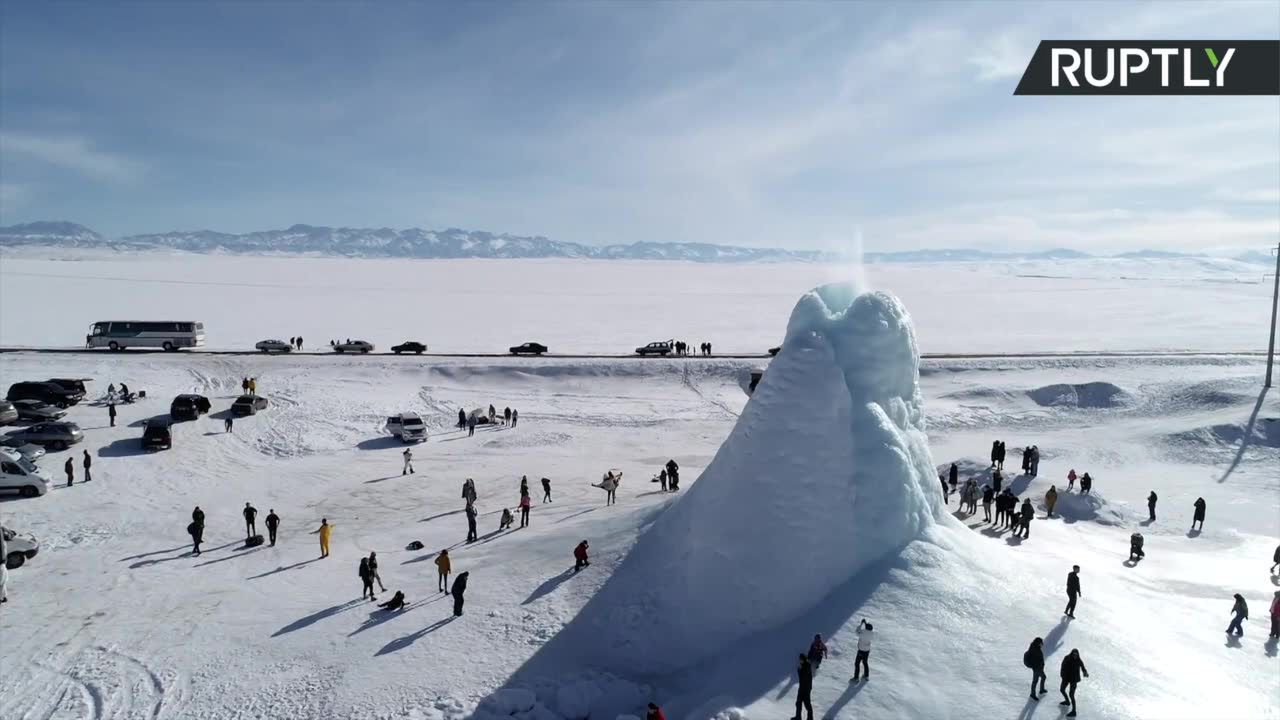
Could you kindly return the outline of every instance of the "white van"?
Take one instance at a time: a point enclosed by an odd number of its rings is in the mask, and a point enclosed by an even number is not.
[[[0,491],[15,491],[24,497],[35,497],[47,493],[53,481],[52,477],[45,471],[39,469],[29,460],[17,451],[9,448],[0,448]]]
[[[2,560],[6,565],[7,569],[12,570],[19,568],[28,560],[36,556],[39,550],[39,542],[35,537],[29,534],[18,533],[10,529],[0,526],[0,532],[3,536],[6,555]]]
[[[421,442],[427,440],[427,432],[423,420],[415,413],[402,413],[398,415],[388,417],[385,428],[388,433],[406,443]]]

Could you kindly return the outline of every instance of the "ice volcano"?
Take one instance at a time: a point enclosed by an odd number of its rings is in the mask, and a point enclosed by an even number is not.
[[[926,437],[918,374],[918,352],[910,317],[896,297],[841,284],[821,286],[802,297],[791,315],[783,345],[726,441],[700,478],[646,530],[616,572],[565,631],[592,641],[573,644],[591,666],[624,675],[661,676],[696,663],[745,636],[781,624],[813,607],[866,566],[904,547],[944,514]]]

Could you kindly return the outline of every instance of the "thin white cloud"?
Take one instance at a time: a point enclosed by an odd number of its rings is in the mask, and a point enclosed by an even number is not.
[[[59,136],[48,136],[21,132],[3,131],[0,135],[0,154],[22,156],[76,172],[89,178],[114,182],[132,182],[140,178],[142,169],[139,163],[124,156],[96,149],[91,141],[84,137],[75,135]]]

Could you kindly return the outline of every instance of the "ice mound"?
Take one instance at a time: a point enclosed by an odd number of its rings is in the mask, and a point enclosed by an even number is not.
[[[570,645],[586,652],[581,664],[627,675],[669,673],[707,658],[736,640],[780,624],[812,608],[861,569],[908,544],[944,514],[926,437],[918,376],[918,350],[909,315],[897,298],[844,285],[827,285],[805,294],[792,312],[784,343],[731,433],[697,482],[651,525],[613,575],[565,632],[583,640]]]
[[[1034,389],[1027,392],[1028,396],[1039,405],[1049,407],[1074,407],[1084,409],[1103,409],[1121,406],[1130,403],[1131,397],[1127,392],[1115,385],[1103,381],[1079,384],[1056,384]]]

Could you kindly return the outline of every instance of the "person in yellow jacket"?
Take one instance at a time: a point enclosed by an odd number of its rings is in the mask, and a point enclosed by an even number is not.
[[[1058,495],[1055,486],[1051,485],[1045,496],[1045,503],[1047,510],[1047,517],[1053,517],[1053,513],[1056,503]]]
[[[438,570],[438,585],[439,589],[443,594],[448,592],[448,577],[451,571],[451,561],[447,549],[443,549],[439,554],[435,560]]]
[[[328,524],[327,518],[323,518],[321,525],[318,531],[321,553],[321,558],[327,558],[329,555],[329,542],[331,533],[332,525]]]

